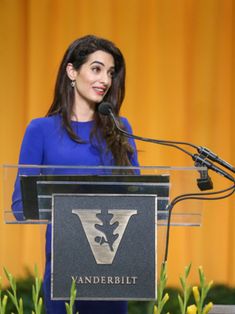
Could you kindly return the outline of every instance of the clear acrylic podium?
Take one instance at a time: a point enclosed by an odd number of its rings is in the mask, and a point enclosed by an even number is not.
[[[62,176],[72,179],[73,176],[84,176],[84,179],[89,176],[89,182],[92,183],[92,180],[97,180],[99,176],[106,177],[113,175],[123,177],[128,175],[122,172],[129,171],[129,170],[134,172],[133,176],[145,176],[150,178],[156,176],[169,177],[168,183],[169,195],[161,197],[162,205],[160,210],[158,207],[159,220],[157,221],[158,225],[164,224],[164,222],[167,218],[167,213],[165,210],[164,205],[166,206],[170,200],[179,195],[187,193],[194,193],[199,191],[197,184],[197,180],[199,176],[199,171],[203,171],[207,169],[203,167],[166,167],[154,166],[132,167],[106,167],[68,166],[17,165],[4,165],[2,168],[3,203],[3,213],[5,224],[46,224],[50,222],[48,219],[40,219],[37,217],[34,219],[28,219],[23,216],[23,206],[21,209],[21,219],[17,220],[12,210],[12,196],[18,172],[21,177],[32,177],[41,176],[44,180],[48,181],[49,178],[54,176],[53,181],[57,175],[61,181]],[[193,200],[180,203],[174,208],[172,222],[173,225],[186,225],[196,226],[201,224],[201,212],[202,202]],[[114,185],[112,180],[109,185],[111,190]],[[25,208],[25,211],[30,212],[32,208]],[[147,186],[150,182],[145,182]],[[30,207],[30,202],[28,204]]]
[[[161,264],[165,240],[165,233],[168,217],[167,207],[173,198],[181,194],[198,192],[197,181],[199,174],[205,168],[167,167],[88,167],[79,166],[75,167],[57,166],[7,165],[2,167],[3,187],[3,210],[5,224],[52,224],[52,298],[56,300],[68,299],[72,278],[76,282],[78,293],[78,299],[99,300],[151,300],[156,298],[157,272],[157,260]],[[171,225],[178,226],[200,226],[202,202],[193,200],[180,203],[174,208],[172,214]]]

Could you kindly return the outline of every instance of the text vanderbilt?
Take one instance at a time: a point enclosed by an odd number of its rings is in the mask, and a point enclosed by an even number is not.
[[[72,280],[74,280],[76,284],[80,285],[81,284],[91,284],[96,285],[94,284],[113,285],[135,285],[138,279],[138,277],[134,276],[72,276]]]

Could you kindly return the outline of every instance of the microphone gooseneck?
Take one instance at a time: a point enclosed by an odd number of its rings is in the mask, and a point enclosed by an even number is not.
[[[152,143],[157,144],[173,147],[181,151],[190,156],[195,163],[196,167],[200,166],[205,167],[214,171],[215,172],[220,174],[231,181],[235,183],[235,179],[232,176],[222,169],[214,165],[211,161],[214,161],[225,167],[227,169],[234,172],[235,168],[223,160],[213,153],[208,149],[204,147],[198,146],[191,143],[178,141],[159,140],[155,139],[147,138],[128,133],[120,127],[116,117],[113,112],[113,107],[111,103],[107,102],[103,102],[99,104],[98,110],[100,114],[110,116],[119,132],[128,137],[138,140]],[[186,145],[191,147],[197,150],[199,154],[194,154],[178,145]]]

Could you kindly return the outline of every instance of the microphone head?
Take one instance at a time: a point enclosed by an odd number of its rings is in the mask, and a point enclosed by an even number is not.
[[[110,114],[113,110],[113,108],[111,104],[112,103],[106,102],[101,102],[98,107],[98,112],[103,115],[110,115]]]

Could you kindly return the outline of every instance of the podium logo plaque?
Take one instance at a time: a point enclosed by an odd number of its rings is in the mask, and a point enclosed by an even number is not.
[[[51,297],[55,300],[62,300],[69,299],[71,283],[75,279],[78,300],[151,300],[156,299],[157,282],[156,277],[156,229],[157,199],[156,195],[116,194],[54,194],[52,198],[52,268]]]

